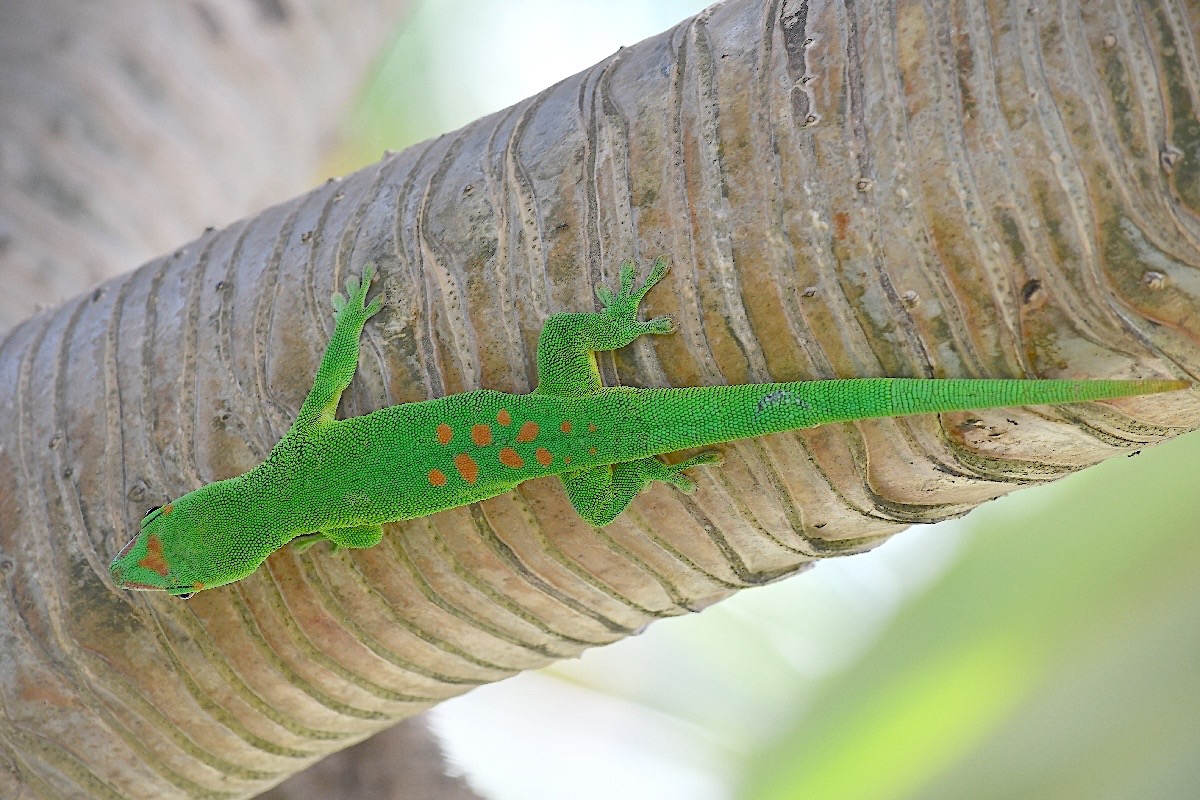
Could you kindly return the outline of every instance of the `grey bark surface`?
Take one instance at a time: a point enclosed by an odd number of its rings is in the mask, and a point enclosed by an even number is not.
[[[183,601],[113,590],[105,568],[148,507],[257,464],[287,427],[305,395],[331,327],[328,295],[367,260],[377,262],[389,305],[366,329],[363,365],[343,404],[344,414],[481,387],[521,392],[533,388],[535,336],[549,313],[594,308],[593,287],[613,281],[620,260],[669,254],[676,268],[648,300],[647,314],[673,313],[680,331],[600,359],[607,383],[686,385],[852,376],[1118,377],[1197,374],[1200,212],[1200,4],[1107,2],[1040,4],[729,0],[517,105],[201,238],[18,326],[0,347],[0,499],[2,708],[0,779],[33,796],[245,798],[323,755],[469,688],[624,637],[656,618],[687,613],[745,588],[798,572],[818,557],[866,549],[911,524],[960,515],[982,501],[1197,427],[1196,397],[1184,394],[1081,407],[953,414],[835,426],[729,445],[724,468],[699,474],[694,497],[656,486],[610,527],[593,530],[575,516],[555,480],[531,481],[506,496],[389,528],[382,545],[363,552],[281,551],[248,580]]]

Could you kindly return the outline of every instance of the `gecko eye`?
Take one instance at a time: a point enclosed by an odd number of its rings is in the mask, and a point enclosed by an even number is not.
[[[156,511],[160,510],[162,507],[161,505],[150,508],[144,515],[143,519],[147,518]]]
[[[178,598],[184,600],[190,599],[195,593],[193,592],[186,592],[188,593],[183,593],[175,595]]]

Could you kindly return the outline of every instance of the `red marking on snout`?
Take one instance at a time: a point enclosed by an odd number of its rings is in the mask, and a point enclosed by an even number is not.
[[[169,566],[164,556],[161,542],[156,535],[151,534],[148,538],[147,543],[147,554],[137,564],[164,577],[168,576],[170,571]]]

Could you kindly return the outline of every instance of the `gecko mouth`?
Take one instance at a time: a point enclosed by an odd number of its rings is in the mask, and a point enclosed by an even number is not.
[[[118,586],[125,589],[144,591],[156,591],[165,592],[181,599],[190,599],[195,593],[195,589],[191,587],[165,587],[155,586],[134,581],[127,581],[117,580]]]
[[[133,590],[146,591],[172,591],[163,587],[142,583],[136,581],[124,580],[117,578],[116,581],[121,588]]]
[[[125,589],[143,591],[163,591],[183,599],[189,599],[196,591],[197,586],[185,587],[181,586],[171,587],[163,587],[125,579],[120,565],[114,564],[111,568],[111,576],[118,587]]]

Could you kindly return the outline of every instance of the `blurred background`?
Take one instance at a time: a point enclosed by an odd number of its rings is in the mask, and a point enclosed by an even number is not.
[[[1200,536],[1200,439],[1193,435],[1132,458],[1116,459],[1073,478],[993,502],[961,521],[911,530],[869,554],[822,563],[804,575],[743,593],[700,614],[658,622],[636,637],[541,671],[482,688],[438,708],[433,719],[451,759],[481,793],[495,800],[783,799],[898,800],[905,798],[1200,798]],[[342,148],[326,167],[329,175],[344,173],[511,104],[701,10],[707,3],[692,0],[419,0],[349,119]]]

